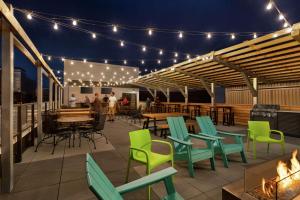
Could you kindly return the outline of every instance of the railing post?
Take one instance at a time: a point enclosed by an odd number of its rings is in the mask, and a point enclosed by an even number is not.
[[[215,84],[213,83],[211,83],[211,94],[212,92],[211,101],[211,106],[215,106]]]
[[[31,109],[31,145],[34,146],[35,137],[36,133],[35,128],[35,116],[34,118],[35,113],[35,109],[34,104],[32,104]]]
[[[23,123],[22,118],[22,104],[20,104],[19,106],[18,104],[17,110],[18,108],[17,113],[17,138],[16,151],[16,155],[15,159],[17,159],[14,161],[18,162],[21,162],[22,160],[22,129],[23,131],[22,127]]]

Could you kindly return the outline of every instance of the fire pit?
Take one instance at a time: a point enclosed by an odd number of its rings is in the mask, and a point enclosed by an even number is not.
[[[276,199],[281,200],[290,200],[300,196],[300,164],[297,155],[298,151],[294,150],[290,158],[285,157],[271,161],[266,162],[262,164],[247,168],[245,171],[245,183],[244,188],[245,193],[244,196],[250,195],[249,199],[270,200]]]

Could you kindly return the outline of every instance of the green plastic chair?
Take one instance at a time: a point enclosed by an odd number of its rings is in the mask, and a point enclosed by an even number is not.
[[[185,124],[184,118],[182,117],[168,117],[167,120],[169,127],[171,136],[167,137],[172,140],[174,145],[175,152],[174,156],[174,160],[184,160],[188,162],[188,167],[190,176],[194,178],[195,174],[193,164],[199,161],[210,159],[211,167],[211,169],[215,170],[214,150],[212,147],[202,148],[193,148],[193,143],[191,142],[191,138],[193,138],[203,140],[209,142],[207,143],[213,142],[216,140],[215,138],[198,135],[193,134],[189,134]]]
[[[257,142],[264,143],[268,143],[267,152],[269,153],[270,144],[272,143],[276,143],[281,145],[282,152],[284,155],[285,151],[285,144],[284,135],[282,131],[276,130],[272,130],[271,131],[270,126],[268,121],[248,121],[248,129],[247,146],[247,150],[249,150],[250,140],[254,141],[253,142],[253,156],[255,160],[256,158],[256,144]],[[279,133],[280,135],[280,139],[277,139],[271,138],[271,134],[272,132],[275,133]]]
[[[133,160],[145,165],[146,165],[146,173],[149,175],[154,168],[168,162],[171,162],[172,167],[173,165],[173,149],[172,145],[168,142],[160,140],[152,140],[151,138],[150,131],[147,129],[144,129],[140,130],[129,132],[130,142],[130,147],[128,163],[126,178],[126,182],[128,182],[130,166],[131,164],[131,160]],[[153,152],[151,149],[154,142],[166,145],[169,147],[170,153],[166,155]],[[150,198],[150,186],[149,188],[149,200]]]
[[[123,199],[121,195],[157,183],[163,180],[166,188],[167,195],[161,199],[168,200],[184,200],[176,191],[172,180],[172,176],[177,172],[174,168],[170,167],[168,168],[139,179],[124,185],[115,188],[91,156],[90,154],[86,154],[86,165],[87,177],[89,188],[95,195],[99,200],[119,200]]]
[[[245,136],[241,134],[218,131],[217,130],[210,117],[208,116],[203,116],[199,117],[196,117],[196,120],[201,130],[199,134],[216,138],[216,140],[212,145],[214,149],[215,154],[221,154],[223,160],[224,166],[228,168],[228,162],[227,155],[230,154],[236,153],[240,153],[243,162],[247,164],[247,161],[244,149],[243,141],[242,137],[244,137]],[[221,136],[225,136],[234,137],[236,143],[226,144],[223,141],[224,137]],[[208,143],[209,146],[212,143]]]

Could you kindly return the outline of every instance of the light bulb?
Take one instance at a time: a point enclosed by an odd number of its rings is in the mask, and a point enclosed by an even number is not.
[[[51,61],[51,56],[48,56],[48,61]]]
[[[146,72],[149,70],[147,69],[143,70]]]
[[[286,21],[283,26],[285,28],[289,26],[289,25]]]
[[[177,63],[177,60],[175,59],[172,61],[175,63]]]
[[[122,62],[126,65],[127,64],[127,60],[125,60]],[[123,68],[122,72],[124,70]]]
[[[190,59],[190,55],[188,53],[186,56],[187,59]]]
[[[148,31],[148,35],[151,36],[152,34],[152,29],[149,29]]]
[[[273,33],[273,38],[277,38],[278,36],[278,34],[276,32],[274,35]]]
[[[161,60],[157,60],[157,63],[160,64],[161,62]]]
[[[118,30],[117,26],[115,25],[113,25],[113,32],[117,32]]]
[[[183,38],[183,33],[184,32],[180,31],[178,36],[180,39]]]
[[[283,20],[284,18],[283,14],[280,14],[278,18],[279,20]]]
[[[273,4],[271,0],[267,5],[266,8],[267,10],[271,10],[273,6]]]
[[[104,60],[105,64],[109,63],[108,62],[108,60]]]
[[[236,37],[234,33],[231,34],[231,38],[233,41]]]
[[[174,71],[176,69],[173,67],[171,67],[171,71]]]
[[[124,45],[124,41],[120,41],[120,46],[123,47]]]
[[[27,14],[27,19],[30,20],[32,20],[32,14],[30,13]]]
[[[74,62],[72,61],[69,63],[72,65],[74,65]]]
[[[143,52],[146,52],[146,46],[143,46],[142,49]]]
[[[83,59],[83,62],[86,63],[87,61],[87,59]]]
[[[144,60],[141,60],[141,64],[144,64],[145,63]]]
[[[92,38],[95,39],[97,38],[95,37],[97,37],[95,33],[92,33]]]
[[[176,51],[174,54],[175,57],[178,57],[178,53]]]
[[[72,22],[73,26],[77,26],[77,20],[73,20]]]
[[[88,66],[91,68],[93,68],[93,65],[91,64]]]
[[[253,33],[253,37],[254,39],[257,38],[257,34],[255,33]]]
[[[159,55],[163,55],[163,50],[160,50],[159,53]]]
[[[211,39],[212,36],[211,33],[207,33],[207,38],[210,39]]]
[[[61,59],[64,63],[65,59],[63,56]]]
[[[54,30],[58,30],[58,24],[56,23],[54,23],[54,27],[53,25]]]

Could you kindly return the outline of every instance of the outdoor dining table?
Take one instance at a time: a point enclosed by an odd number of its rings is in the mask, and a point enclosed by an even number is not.
[[[56,110],[59,112],[76,112],[85,111],[89,111],[92,109],[88,108],[63,108]]]
[[[72,129],[73,141],[73,148],[74,146],[75,135],[77,128],[77,126],[87,123],[88,123],[94,120],[94,118],[86,116],[67,116],[69,117],[64,116],[66,117],[61,117],[57,119],[57,122],[62,124],[67,125]],[[70,146],[70,141],[71,135],[69,138],[69,148]]]
[[[209,106],[210,112],[211,115],[212,111],[213,111],[217,112],[215,114],[214,120],[216,125],[218,122],[218,110],[221,109],[222,109],[223,113],[223,116],[225,112],[228,111],[229,111],[230,116],[232,112],[232,106],[226,105],[217,105],[215,106]],[[223,119],[224,121],[224,116]]]
[[[58,114],[60,117],[64,117],[64,116],[68,117],[83,116],[90,116],[96,112],[90,110],[88,111],[75,111],[71,112],[67,111],[66,113],[66,111],[60,112],[58,112]]]
[[[189,114],[185,113],[175,112],[171,112],[173,113],[146,113],[142,115],[144,116],[142,117],[147,118],[146,127],[147,128],[149,128],[149,125],[150,119],[153,119],[154,127],[154,134],[157,135],[157,129],[156,122],[158,121],[162,121],[167,119],[167,117],[177,117],[181,116],[185,117],[189,117]]]

